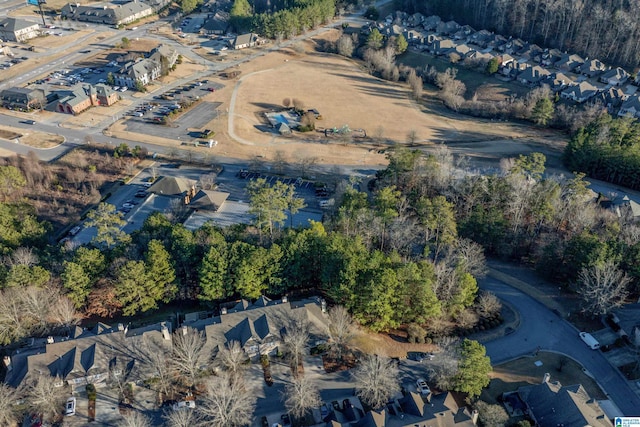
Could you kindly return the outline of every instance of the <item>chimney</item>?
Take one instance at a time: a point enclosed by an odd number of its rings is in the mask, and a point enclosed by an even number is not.
[[[227,308],[225,307],[221,307],[221,315],[226,315],[227,313]]]
[[[124,325],[122,323],[118,323],[117,326],[118,331],[123,331],[124,329]]]
[[[171,338],[169,330],[165,322],[162,322],[161,327],[161,332],[164,340],[170,340]]]
[[[181,328],[182,332],[182,335],[186,336],[188,332],[188,327],[185,325],[184,324]]]
[[[48,336],[47,339],[47,344],[52,344],[54,343],[54,339],[53,336]]]
[[[549,373],[545,373],[543,377],[542,383],[545,384],[543,383],[548,383],[550,380],[550,375]]]
[[[5,366],[7,370],[7,371],[11,371],[12,369],[11,361],[11,357],[7,355],[3,357],[3,361]]]
[[[322,299],[321,300],[321,308],[323,313],[326,313],[327,311],[327,307],[326,300]]]
[[[472,412],[471,416],[473,424],[476,425],[478,420],[479,413],[478,410],[474,409]]]
[[[288,302],[288,298],[286,295],[282,297],[282,303],[286,303]]]
[[[125,336],[126,336],[126,335],[128,332],[129,324],[124,328],[123,332]]]

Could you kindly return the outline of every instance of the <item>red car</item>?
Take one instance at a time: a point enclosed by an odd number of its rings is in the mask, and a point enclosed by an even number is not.
[[[215,90],[215,88],[212,88],[210,87],[206,89],[209,91],[212,92],[216,91]]]

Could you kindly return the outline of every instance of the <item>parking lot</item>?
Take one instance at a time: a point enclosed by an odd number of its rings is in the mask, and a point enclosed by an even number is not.
[[[161,101],[154,101],[155,108],[146,110],[142,109],[131,111],[132,116],[125,121],[126,130],[130,132],[155,136],[188,142],[201,136],[197,133],[188,129],[201,129],[218,114],[217,109],[222,103],[216,102],[210,102],[202,101],[172,121],[170,125],[161,124],[162,117],[168,115],[171,110],[178,109],[180,104],[170,101],[159,100]]]

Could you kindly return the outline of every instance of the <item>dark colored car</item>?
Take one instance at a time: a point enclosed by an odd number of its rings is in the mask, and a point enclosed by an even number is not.
[[[281,422],[283,426],[284,427],[291,426],[291,422],[289,414],[283,414],[281,417]]]
[[[261,421],[261,426],[264,427],[269,427],[269,423],[266,416],[262,416]]]

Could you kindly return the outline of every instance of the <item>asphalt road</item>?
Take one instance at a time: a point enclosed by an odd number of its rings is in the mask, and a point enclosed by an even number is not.
[[[640,399],[632,389],[630,384],[617,369],[610,365],[606,358],[598,351],[592,350],[586,346],[578,336],[578,330],[540,303],[520,291],[492,278],[487,278],[480,281],[480,288],[493,292],[497,296],[513,305],[519,311],[521,319],[520,327],[513,333],[485,344],[489,356],[493,365],[498,364],[525,355],[534,353],[538,346],[543,350],[559,352],[567,355],[582,364],[588,372],[600,385],[608,396],[618,407],[625,416],[640,416]]]

